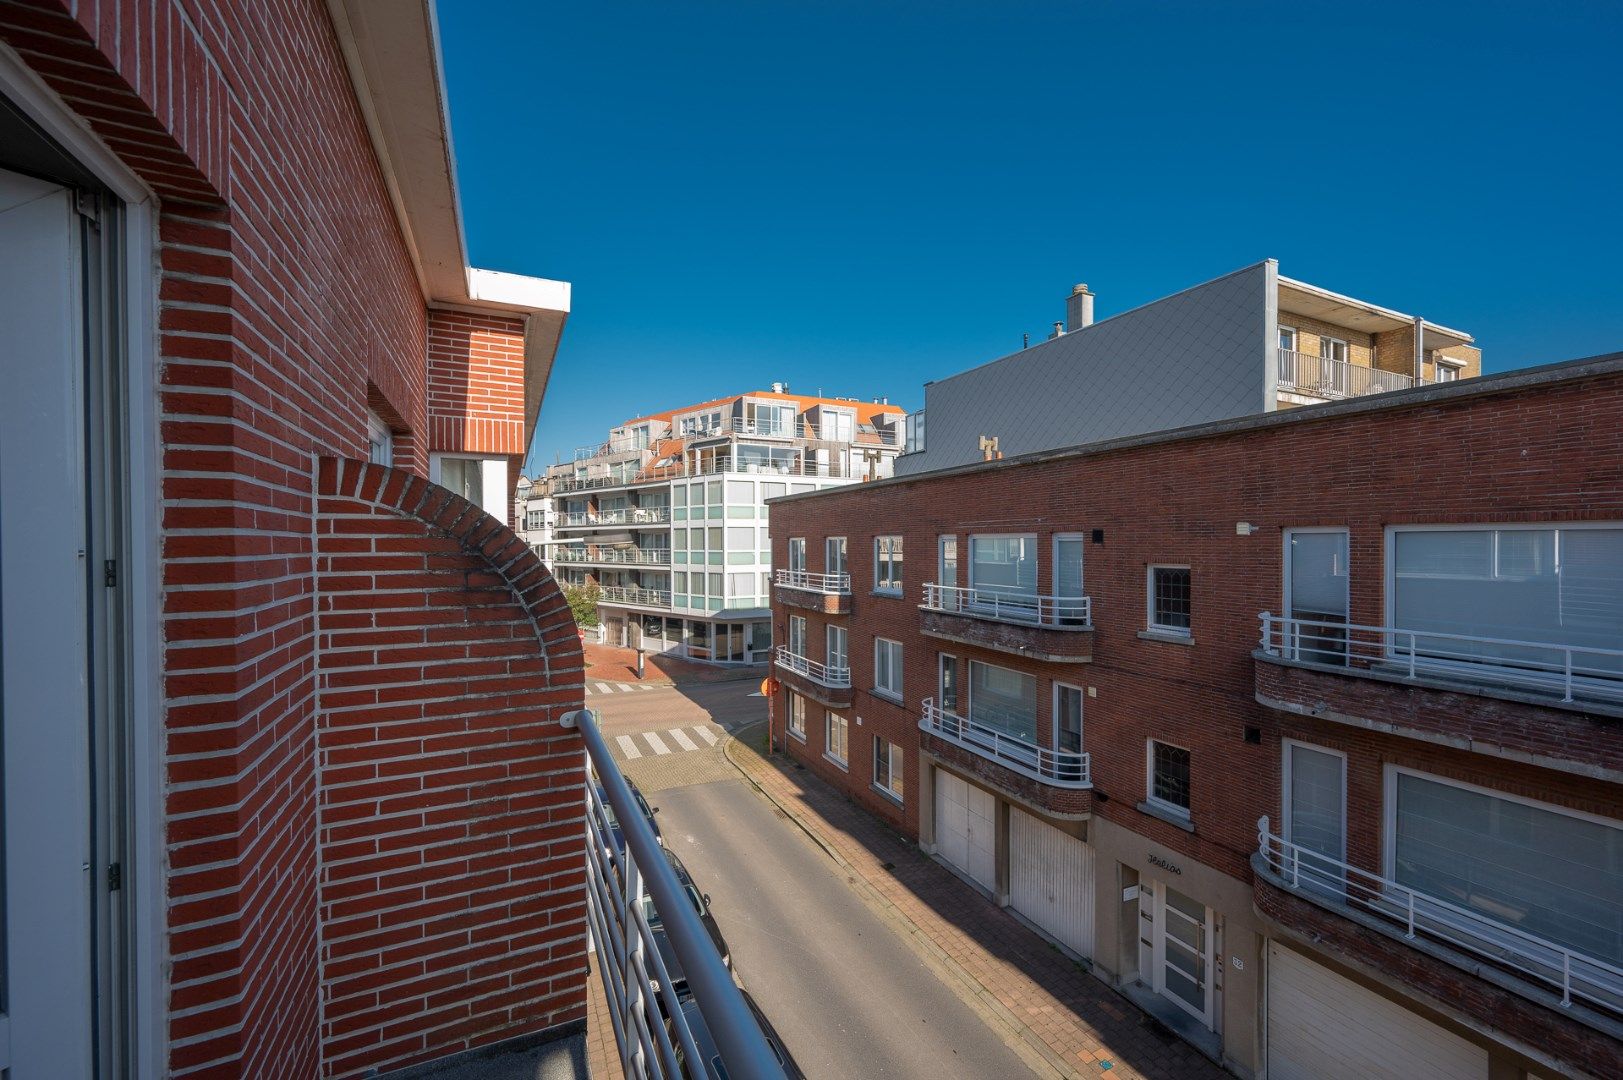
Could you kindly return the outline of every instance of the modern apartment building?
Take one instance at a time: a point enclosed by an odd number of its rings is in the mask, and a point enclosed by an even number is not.
[[[771,502],[775,560],[806,552],[803,573],[778,570],[774,591],[778,731],[794,758],[917,841],[956,873],[1238,1075],[1280,1079],[1406,1075],[1469,1078],[1619,1076],[1623,1058],[1623,353],[1521,372],[1412,388],[967,465]]]
[[[557,522],[557,502],[550,492],[550,483],[545,476],[534,480],[521,476],[515,488],[514,505],[514,529],[538,556],[545,556],[553,541]]]
[[[919,473],[1001,455],[1007,457],[1334,400],[1341,400],[1480,375],[1480,353],[1467,333],[1279,275],[1276,261],[1267,260],[1126,312],[1095,322],[1093,293],[1078,284],[1066,301],[1066,318],[1047,341],[926,386],[924,408],[908,417],[905,454],[896,464],[897,475]]]
[[[753,391],[631,420],[613,429],[605,443],[577,450],[572,461],[549,469],[545,476],[559,509],[548,562],[565,585],[600,585],[600,609],[606,642],[720,663],[753,663],[769,659],[772,642],[769,616],[772,560],[766,500],[888,477],[900,448],[903,410],[882,400],[794,395],[776,383],[771,390]],[[804,570],[804,552],[782,564],[791,571]]]
[[[508,1040],[542,1040],[584,1022],[586,965],[582,739],[563,719],[583,702],[581,650],[560,590],[503,522],[571,302],[568,283],[471,269],[462,237],[433,10],[424,0],[323,2],[0,3],[0,819],[0,1073],[13,1078],[306,1078],[380,1075]]]

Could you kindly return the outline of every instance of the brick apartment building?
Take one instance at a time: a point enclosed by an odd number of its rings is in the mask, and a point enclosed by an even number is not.
[[[772,566],[766,500],[786,494],[818,490],[889,476],[900,449],[904,412],[887,401],[791,394],[781,382],[756,390],[632,419],[612,429],[606,442],[578,449],[571,460],[549,468],[540,481],[551,494],[557,515],[544,558],[564,585],[599,587],[599,609],[606,643],[723,664],[765,662],[771,655],[770,599]],[[802,551],[781,566],[804,571]]]
[[[0,318],[5,391],[0,392],[0,683],[4,697],[4,934],[0,1069],[14,1077],[306,1077],[366,1075],[576,1024],[585,1015],[580,742],[558,716],[582,703],[580,646],[558,588],[504,521],[570,301],[567,283],[469,269],[462,239],[432,9],[424,0],[63,2],[0,3]]]
[[[1623,1074],[1623,415],[1623,353],[1591,360],[1247,416],[970,464],[772,502],[774,558],[803,545],[816,579],[776,581],[778,737],[798,760],[898,829],[1239,1076],[1605,1077]],[[822,578],[824,550],[839,551],[838,576]]]

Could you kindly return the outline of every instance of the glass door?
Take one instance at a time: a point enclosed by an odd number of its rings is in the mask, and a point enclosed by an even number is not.
[[[1349,605],[1348,535],[1345,530],[1286,530],[1285,613],[1292,620],[1284,644],[1287,658],[1309,662],[1337,665],[1347,664],[1347,629]]]
[[[1345,872],[1341,865],[1345,860],[1346,828],[1345,789],[1345,757],[1337,752],[1286,740],[1282,765],[1283,815],[1283,839],[1295,847],[1295,857],[1286,857],[1283,872],[1302,886],[1338,895],[1344,892]]]
[[[1154,882],[1154,990],[1209,1028],[1213,1027],[1213,997],[1211,980],[1213,925],[1209,909],[1161,882]]]

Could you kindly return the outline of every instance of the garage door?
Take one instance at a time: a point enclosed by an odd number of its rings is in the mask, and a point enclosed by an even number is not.
[[[1092,849],[1080,840],[1023,811],[1010,808],[1010,906],[1081,957],[1091,959],[1093,948],[1094,918],[1094,870]]]
[[[1484,1080],[1488,1073],[1488,1052],[1287,948],[1270,941],[1268,985],[1268,1047],[1270,1080],[1320,1080],[1327,1077],[1414,1076]]]
[[[989,890],[996,889],[995,838],[996,803],[990,794],[952,774],[938,769],[935,773],[935,828],[938,853],[949,863]]]

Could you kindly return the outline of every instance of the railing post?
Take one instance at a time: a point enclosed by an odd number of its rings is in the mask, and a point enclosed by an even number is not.
[[[1416,931],[1416,916],[1415,893],[1414,889],[1407,889],[1407,938],[1414,939]]]
[[[1571,952],[1563,948],[1562,953],[1563,958],[1562,1001],[1563,1008],[1571,1005]]]
[[[1410,645],[1409,654],[1408,677],[1412,679],[1416,676],[1417,650],[1417,636],[1412,630],[1409,634]]]
[[[1564,693],[1564,701],[1569,702],[1573,701],[1573,652],[1571,648],[1563,649],[1565,664]]]

